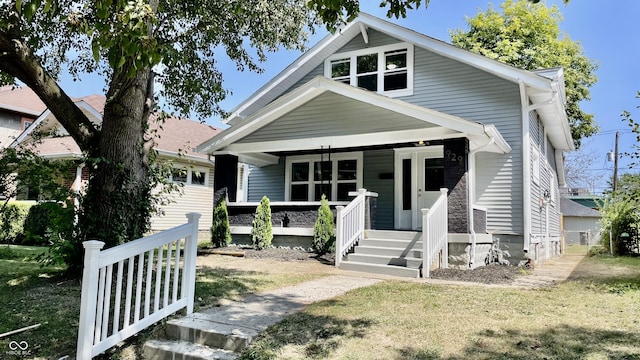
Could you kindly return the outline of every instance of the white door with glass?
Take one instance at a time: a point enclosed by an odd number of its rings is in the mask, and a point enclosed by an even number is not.
[[[420,230],[422,226],[422,214],[421,209],[431,207],[438,197],[440,193],[439,189],[443,186],[444,181],[443,162],[443,146],[431,146],[427,147],[404,149],[397,149],[395,157],[395,228],[403,230]]]

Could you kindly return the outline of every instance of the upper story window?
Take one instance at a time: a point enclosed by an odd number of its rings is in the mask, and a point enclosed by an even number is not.
[[[404,96],[413,94],[413,45],[405,43],[372,48],[337,54],[328,58],[325,63],[325,76],[350,85],[391,96]]]

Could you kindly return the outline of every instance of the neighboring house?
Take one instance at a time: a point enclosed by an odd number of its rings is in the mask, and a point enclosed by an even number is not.
[[[594,210],[598,210],[602,207],[604,203],[604,199],[602,196],[592,195],[580,195],[578,196],[567,196],[567,198],[581,205]]]
[[[14,141],[18,135],[28,127],[46,108],[45,104],[40,100],[34,92],[27,88],[15,88],[12,86],[2,86],[0,89],[0,149],[8,147]]]
[[[193,151],[195,145],[217,134],[220,130],[199,122],[185,119],[168,118],[161,124],[153,120],[149,128],[154,135],[155,145],[160,160],[171,160],[175,170],[172,175],[171,181],[182,183],[182,195],[170,194],[171,202],[161,207],[161,213],[153,216],[151,220],[151,231],[164,230],[186,222],[185,214],[191,212],[201,212],[200,229],[207,232],[212,222],[213,203],[213,162],[207,156]],[[49,135],[35,144],[35,151],[47,159],[77,159],[76,166],[71,176],[73,180],[70,186],[73,191],[81,191],[86,185],[89,174],[81,160],[83,155],[79,147],[59,123],[51,112],[45,108],[34,120],[33,125],[19,135],[11,146],[25,146],[33,141],[33,130],[46,131]],[[101,123],[105,97],[100,95],[91,95],[85,97],[73,99],[78,107],[95,123]],[[20,197],[32,200],[41,200],[38,192],[25,189],[21,192]],[[36,94],[25,88],[20,92]]]
[[[601,223],[600,223],[602,216],[599,211],[582,205],[569,198],[561,197],[560,199],[562,218],[563,216],[563,232],[566,245],[594,245],[599,242],[602,229]]]
[[[371,221],[372,229],[421,231],[423,222],[422,208],[432,208],[441,188],[448,188],[448,261],[460,267],[476,267],[496,258],[496,248],[508,251],[502,254],[515,265],[529,258],[539,262],[559,254],[560,224],[558,185],[564,183],[562,152],[574,148],[565,110],[563,69],[525,71],[467,51],[367,14],[362,14],[335,34],[326,37],[237,107],[226,120],[231,127],[198,146],[198,150],[213,155],[216,162],[216,190],[226,188],[230,200],[229,211],[245,206],[237,199],[232,170],[240,161],[251,165],[245,197],[252,205],[264,195],[269,197],[279,216],[278,206],[284,207],[289,226],[313,227],[298,220],[295,206],[308,203],[316,208],[323,192],[335,205],[345,205],[352,198],[349,193],[363,188],[378,195]],[[408,256],[408,248],[389,263]],[[392,232],[374,236],[394,237]]]

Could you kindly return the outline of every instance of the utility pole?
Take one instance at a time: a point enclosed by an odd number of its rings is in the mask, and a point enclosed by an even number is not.
[[[618,146],[619,138],[620,134],[619,131],[616,131],[615,144],[615,154],[614,163],[613,184],[613,192],[616,192],[618,187],[618,156]]]

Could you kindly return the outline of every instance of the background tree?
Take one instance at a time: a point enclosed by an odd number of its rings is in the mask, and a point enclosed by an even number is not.
[[[565,172],[566,187],[573,188],[588,189],[591,193],[595,193],[598,186],[603,180],[604,176],[602,173],[598,174],[594,174],[591,170],[595,165],[595,161],[601,158],[596,150],[587,151],[580,150],[576,151],[565,153],[565,164],[564,168]]]
[[[572,41],[568,35],[560,33],[559,24],[562,19],[561,13],[556,6],[547,7],[542,3],[535,4],[530,1],[523,0],[517,1],[507,0],[501,6],[502,13],[491,7],[485,12],[479,12],[475,17],[467,18],[468,30],[451,30],[452,43],[458,46],[471,51],[526,70],[534,70],[543,68],[562,67],[564,71],[567,100],[567,114],[575,146],[580,147],[582,138],[595,134],[599,130],[592,114],[585,113],[580,107],[580,101],[591,99],[589,89],[597,80],[595,73],[597,65],[585,55],[580,43]]]

